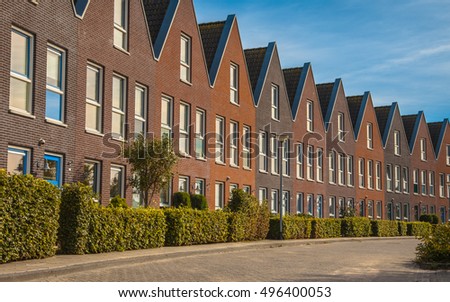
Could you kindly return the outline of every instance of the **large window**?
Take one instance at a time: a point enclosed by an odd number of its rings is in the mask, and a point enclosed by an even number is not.
[[[47,50],[47,61],[46,94],[46,118],[57,121],[63,122],[64,116],[64,90],[65,58],[65,52],[57,47],[48,45]]]
[[[400,132],[398,131],[394,131],[394,154],[397,155],[401,155],[400,142]]]
[[[303,193],[297,193],[296,204],[297,209],[297,213],[303,213],[304,209],[304,198]]]
[[[434,196],[435,194],[435,173],[432,171],[430,171],[429,174],[429,194],[430,196]]]
[[[118,166],[112,165],[110,171],[110,198],[113,198],[117,196],[124,197],[124,167],[120,166]]]
[[[238,150],[239,132],[238,123],[234,122],[231,122],[230,125],[230,165],[233,166],[238,166],[239,163],[238,158],[239,154]]]
[[[296,166],[296,170],[297,178],[302,179],[304,178],[303,161],[303,145],[302,143],[298,143],[297,146],[297,153]]]
[[[267,155],[268,145],[267,136],[266,132],[261,131],[259,134],[259,171],[266,172],[267,172],[268,166]]]
[[[195,149],[196,157],[199,158],[204,159],[206,155],[206,150],[205,135],[206,131],[205,128],[206,122],[205,111],[198,109],[196,111],[195,138]]]
[[[347,157],[347,185],[350,186],[354,186],[354,172],[353,174],[354,169],[353,156],[349,155]]]
[[[169,97],[163,96],[161,100],[161,138],[171,139],[172,137],[172,128],[173,124],[172,113],[172,99]]]
[[[307,179],[310,180],[314,180],[314,166],[313,168],[314,162],[314,151],[313,146],[309,145],[307,147]]]
[[[222,182],[216,182],[215,185],[215,209],[222,209],[224,206],[224,183]]]
[[[420,139],[420,149],[421,159],[422,161],[426,161],[427,160],[426,151],[426,140],[427,139],[424,138]]]
[[[372,160],[368,160],[367,163],[367,185],[368,189],[372,189],[374,188],[373,171],[373,162]]]
[[[185,35],[181,35],[180,44],[180,79],[186,82],[191,82],[191,38]]]
[[[87,67],[86,84],[86,117],[85,126],[88,130],[100,133],[101,132],[102,104],[102,69],[97,66],[89,64]]]
[[[126,106],[126,82],[125,78],[115,75],[113,76],[112,99],[113,97],[112,106],[113,104],[112,113],[112,132],[113,136],[120,139],[124,139],[125,137]]]
[[[402,177],[403,185],[403,192],[405,193],[409,193],[409,168],[407,167],[403,167],[403,173]]]
[[[381,177],[382,173],[381,169],[381,162],[378,162],[377,160],[376,165],[376,171],[375,169],[376,175],[376,188],[377,190],[381,190],[382,188],[382,184]]]
[[[427,175],[426,171],[422,170],[421,173],[421,193],[422,195],[426,195],[427,193],[427,180],[426,182]]]
[[[386,166],[386,188],[388,192],[392,192],[393,190],[393,186],[392,169],[392,164],[391,166],[390,164]]]
[[[243,167],[249,169],[251,168],[251,156],[250,152],[251,136],[251,131],[250,127],[244,125],[243,130],[243,138],[242,151],[243,163]]]
[[[84,164],[84,176],[83,174],[84,182],[87,184],[91,187],[94,193],[99,194],[100,194],[101,174],[101,166],[100,162],[94,161],[86,161]]]
[[[231,63],[230,68],[230,102],[235,104],[239,104],[239,97],[238,84],[239,80],[238,75],[239,69],[237,65]]]
[[[145,135],[146,131],[146,104],[147,96],[146,89],[145,87],[140,85],[136,85],[135,90],[135,130],[134,128],[135,135]]]
[[[313,102],[311,101],[307,101],[307,115],[306,119],[307,125],[307,131],[309,132],[313,132],[314,130],[314,117]]]
[[[13,28],[11,32],[11,53],[10,76],[10,108],[12,108],[27,113],[31,114],[32,107],[31,105],[32,93],[33,57],[33,37],[29,34]]]
[[[332,218],[336,217],[336,197],[334,196],[330,196],[329,199],[329,217],[333,217]]]
[[[279,161],[278,148],[278,142],[275,136],[271,136],[270,141],[271,161],[271,172],[274,174],[278,174],[279,172],[279,164],[278,159]]]
[[[274,85],[272,85],[271,88],[271,115],[272,119],[277,120],[279,120],[280,116],[279,109],[279,91],[278,86]]]
[[[345,136],[344,119],[344,114],[340,112],[337,117],[338,121],[338,138],[339,142],[344,142],[345,140]]]
[[[225,163],[224,142],[224,134],[225,136],[224,129],[224,119],[221,117],[217,116],[216,118],[216,122],[215,137],[216,135],[215,142],[215,146],[216,152],[215,157],[215,161],[219,163]]]
[[[128,14],[127,10],[128,6],[128,0],[114,0],[114,45],[122,49],[127,50],[128,44],[127,31],[128,26],[128,22],[127,18]]]
[[[308,194],[307,197],[307,214],[309,215],[313,215],[314,207],[314,198],[313,194]]]
[[[289,139],[288,141],[287,139],[283,141],[282,152],[281,156],[282,162],[282,173],[284,176],[288,176],[290,175],[289,164]]]
[[[260,186],[258,195],[258,199],[260,203],[260,205],[263,201],[267,200],[267,188],[263,187],[261,187]]]
[[[345,185],[345,162],[346,160],[344,154],[338,153],[338,184],[341,185]]]
[[[395,192],[397,192],[397,193],[401,191],[401,187],[400,178],[401,170],[400,166],[396,165],[394,169],[394,184]]]
[[[372,149],[373,149],[373,124],[371,123],[367,123],[367,148]]]
[[[359,186],[360,188],[364,188],[365,186],[365,166],[364,162],[365,162],[363,158],[360,158],[358,164],[359,182]]]
[[[189,129],[190,121],[190,107],[189,105],[185,103],[181,103],[180,105],[179,138],[179,150],[181,154],[185,155],[189,155],[190,151],[190,127]]]
[[[7,172],[11,174],[22,175],[30,173],[30,150],[18,147],[8,147],[7,171]]]
[[[278,190],[271,190],[271,212],[273,213],[277,213],[278,211],[278,200],[279,202],[278,195]]]
[[[331,151],[329,155],[329,183],[334,184],[336,183],[336,153],[333,151]]]
[[[419,192],[419,173],[417,169],[414,169],[413,172],[413,192],[414,194],[418,194]]]
[[[318,148],[317,151],[317,160],[316,173],[316,177],[317,181],[322,182],[323,182],[323,150],[322,148]]]

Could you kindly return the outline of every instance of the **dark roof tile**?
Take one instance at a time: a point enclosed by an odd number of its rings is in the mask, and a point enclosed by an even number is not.
[[[144,7],[150,33],[152,39],[152,43],[155,43],[166,13],[170,2],[170,0],[144,0]]]
[[[265,56],[267,50],[267,46],[262,48],[248,49],[244,50],[245,55],[247,63],[247,66],[252,87],[254,93],[260,75]]]
[[[382,135],[384,134],[387,123],[389,116],[389,114],[391,110],[391,106],[382,106],[378,107],[374,107],[380,131]]]
[[[291,106],[292,108],[297,89],[303,69],[304,68],[290,68],[288,69],[283,69],[284,76],[288,95]]]
[[[324,121],[326,116],[328,109],[329,104],[331,100],[331,97],[333,89],[335,83],[325,83],[323,84],[317,84],[316,86],[320,103],[321,105],[321,110],[323,115]]]
[[[402,116],[402,120],[404,125],[405,132],[409,143],[411,142],[411,140],[414,129],[415,124],[418,116],[417,114],[412,114],[414,115],[406,115]]]
[[[350,114],[352,120],[353,128],[355,128],[358,117],[359,112],[362,104],[363,96],[349,96],[351,97],[347,97],[347,101]]]
[[[429,130],[433,145],[435,150],[437,150],[438,145],[441,131],[444,124],[443,122],[434,122],[432,123],[428,123],[428,126]]]
[[[226,21],[218,21],[220,22],[215,22],[199,24],[199,27],[206,59],[208,69],[210,69],[213,62],[224,27]]]

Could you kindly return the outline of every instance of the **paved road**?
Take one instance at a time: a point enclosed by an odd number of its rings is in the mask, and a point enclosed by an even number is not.
[[[450,271],[428,271],[420,269],[412,262],[418,241],[414,239],[407,239],[397,240],[384,240],[339,242],[323,244],[302,245],[271,248],[262,248],[251,250],[226,252],[203,255],[196,255],[116,266],[67,274],[46,276],[32,281],[172,281],[287,281],[440,281],[450,281]]]

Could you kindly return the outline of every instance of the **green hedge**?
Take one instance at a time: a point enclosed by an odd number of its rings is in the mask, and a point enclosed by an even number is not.
[[[164,210],[167,225],[167,229],[165,241],[165,245],[170,246],[177,246],[210,243],[226,242],[228,238],[228,226],[227,222],[228,214],[221,211],[211,212],[213,211],[202,211],[188,208],[172,209],[169,208]]]
[[[287,240],[292,239],[305,239],[310,238],[311,234],[312,226],[311,219],[307,218],[289,215],[285,215],[283,218],[283,239]],[[270,227],[268,237],[270,239],[280,239],[280,218],[276,216],[272,216],[270,219]]]
[[[407,225],[407,236],[424,237],[430,235],[432,228],[431,224],[427,222],[408,222]]]
[[[139,209],[105,208],[100,206],[93,201],[94,196],[91,188],[81,184],[71,184],[63,186],[61,208],[59,236],[61,252],[69,254],[78,254],[97,253],[159,247],[163,246],[166,232],[166,224],[164,215],[162,211],[153,209]]]
[[[19,260],[42,258],[52,256],[56,253],[58,223],[60,200],[60,194],[58,189],[46,181],[35,178],[30,175],[21,176],[17,175],[8,175],[5,170],[0,170],[0,247],[1,263]]]
[[[343,237],[366,237],[370,236],[371,232],[371,224],[369,219],[364,217],[350,217],[348,218],[343,218],[341,224],[341,233]]]
[[[205,196],[204,196],[200,194],[194,194],[190,196],[192,208],[200,210],[208,210],[208,204]]]
[[[434,214],[422,214],[419,219],[420,222],[429,222],[431,224],[435,224],[433,225],[439,224],[440,220],[438,216]]]
[[[442,224],[435,227],[430,236],[423,237],[421,242],[416,249],[417,252],[416,257],[417,262],[432,262],[450,264],[450,224]]]
[[[376,221],[371,221],[371,231],[372,236],[381,237],[389,237],[398,236],[399,234],[399,224],[397,221],[385,220],[374,220]]]
[[[403,221],[398,221],[398,232],[399,236],[407,236],[407,222]]]
[[[312,228],[311,233],[311,238],[332,238],[341,237],[341,221],[340,219],[330,218],[317,218],[311,220],[311,224]]]
[[[176,208],[182,207],[186,207],[191,208],[191,198],[188,192],[177,192],[173,194],[172,203],[173,201],[173,206]]]

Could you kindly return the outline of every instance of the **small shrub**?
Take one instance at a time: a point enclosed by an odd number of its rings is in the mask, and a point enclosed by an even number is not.
[[[341,237],[341,221],[340,219],[330,218],[316,218],[311,220],[311,224],[312,228],[311,233],[311,238],[332,238]]]
[[[407,236],[424,237],[429,236],[432,230],[431,229],[431,224],[427,222],[408,222],[407,225]]]
[[[371,221],[371,228],[372,236],[381,237],[389,237],[398,236],[399,234],[399,222],[391,220],[374,220],[376,221]]]
[[[310,238],[312,226],[311,219],[289,215],[285,215],[283,218],[283,240],[298,239],[305,239]],[[280,218],[276,216],[272,216],[270,219],[270,227],[268,237],[268,239],[280,239]]]
[[[407,222],[403,221],[398,221],[398,232],[399,236],[407,236]]]
[[[341,224],[341,233],[343,237],[366,237],[370,236],[371,230],[371,226],[370,221],[368,218],[362,217],[351,217],[347,218],[343,218]]]
[[[189,194],[185,192],[177,192],[173,194],[173,203],[174,207],[178,208],[181,207],[186,207],[191,208],[191,199]]]
[[[430,236],[424,236],[416,249],[416,260],[419,262],[432,262],[439,263],[450,264],[450,224],[444,224],[436,226]]]
[[[439,224],[439,217],[437,215],[433,214],[422,214],[419,219],[420,222],[427,222],[434,225]]]
[[[204,196],[200,194],[194,194],[190,196],[191,200],[191,205],[193,209],[204,210],[208,210],[208,204],[205,196]]]
[[[108,207],[113,208],[127,208],[129,207],[127,203],[125,198],[122,198],[118,195],[111,199],[109,204]]]

